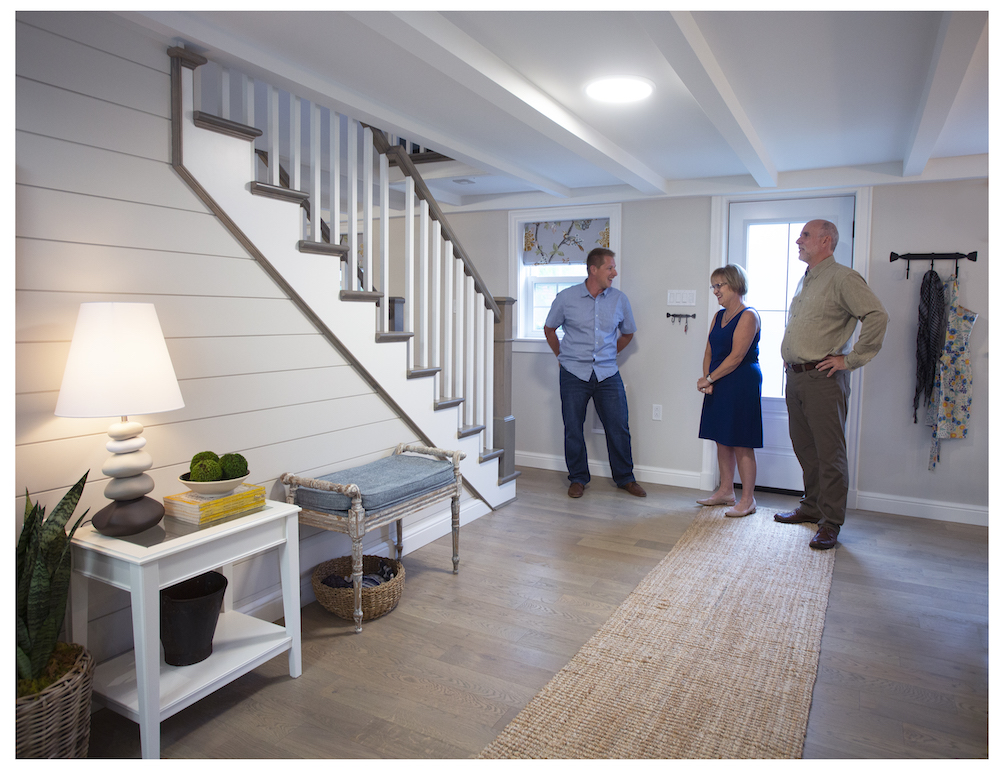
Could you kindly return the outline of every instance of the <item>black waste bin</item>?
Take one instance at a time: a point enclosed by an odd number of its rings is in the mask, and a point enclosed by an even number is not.
[[[221,573],[213,571],[191,578],[160,591],[160,635],[166,663],[175,666],[185,666],[197,663],[209,657],[213,649],[212,644],[228,581]]]

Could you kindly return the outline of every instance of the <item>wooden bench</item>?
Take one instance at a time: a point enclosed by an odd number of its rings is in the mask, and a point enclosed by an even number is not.
[[[354,618],[357,633],[362,631],[362,609],[363,537],[370,530],[396,522],[396,544],[397,560],[402,556],[402,517],[451,497],[453,572],[458,573],[459,518],[461,487],[460,460],[466,457],[465,452],[415,445],[398,444],[392,455],[361,466],[332,473],[316,479],[285,473],[280,480],[287,486],[286,501],[300,506],[299,522],[326,530],[348,534],[352,542],[352,573],[355,603]]]

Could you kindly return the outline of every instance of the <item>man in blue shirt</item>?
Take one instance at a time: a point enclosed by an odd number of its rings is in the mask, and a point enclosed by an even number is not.
[[[584,424],[589,401],[593,399],[597,413],[604,427],[613,479],[618,486],[633,495],[645,498],[646,492],[634,479],[626,395],[617,364],[617,354],[631,342],[636,326],[628,298],[611,284],[617,274],[613,251],[596,247],[587,256],[588,277],[585,282],[561,291],[554,300],[544,326],[545,337],[560,363],[560,390],[564,428],[564,448],[570,483],[568,494],[573,498],[581,497],[590,477],[584,433]],[[561,325],[564,333],[561,343],[555,332]]]

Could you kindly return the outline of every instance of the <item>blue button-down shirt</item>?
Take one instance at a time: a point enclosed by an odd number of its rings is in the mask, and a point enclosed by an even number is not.
[[[584,282],[559,292],[552,304],[544,326],[554,329],[563,327],[564,335],[559,348],[559,363],[569,372],[581,380],[589,381],[592,373],[596,373],[599,382],[617,373],[617,340],[619,335],[634,334],[636,327],[630,303],[626,295],[612,286],[593,297]]]

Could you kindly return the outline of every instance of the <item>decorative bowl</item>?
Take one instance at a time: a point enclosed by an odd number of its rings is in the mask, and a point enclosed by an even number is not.
[[[249,474],[237,478],[220,480],[208,482],[194,482],[189,480],[190,472],[180,475],[179,480],[193,492],[203,495],[213,497],[220,497],[231,493],[245,481],[249,476]]]

